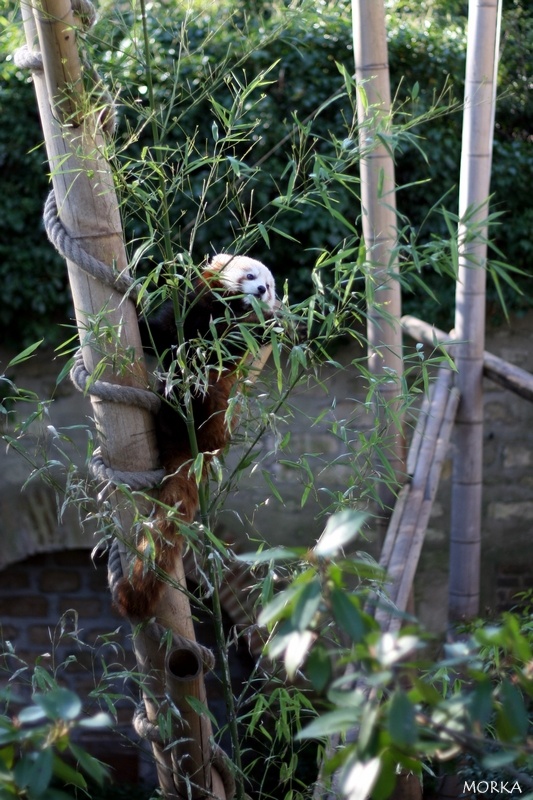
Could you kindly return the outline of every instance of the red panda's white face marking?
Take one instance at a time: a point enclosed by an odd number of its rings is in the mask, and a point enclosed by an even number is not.
[[[213,257],[208,268],[219,271],[221,283],[231,292],[243,295],[243,302],[251,306],[251,297],[255,297],[268,305],[270,309],[274,310],[276,304],[275,293],[275,282],[271,272],[265,265],[258,261],[245,256],[235,256],[228,254],[218,254]]]

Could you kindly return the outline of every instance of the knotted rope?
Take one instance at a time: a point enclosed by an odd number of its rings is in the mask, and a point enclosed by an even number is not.
[[[100,97],[96,109],[98,113],[98,123],[105,132],[110,135],[115,131],[116,123],[115,105],[112,97],[97,71],[92,65],[84,63],[84,72],[90,76],[93,83],[93,92]],[[37,72],[42,72],[43,68],[42,54],[37,51],[29,50],[28,45],[24,45],[14,52],[14,63],[21,69],[27,69]],[[97,15],[96,10],[91,0],[72,0],[71,4],[73,12],[78,18],[81,30],[86,31],[90,29],[96,21]]]

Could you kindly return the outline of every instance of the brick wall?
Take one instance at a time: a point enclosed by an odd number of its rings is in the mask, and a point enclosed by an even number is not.
[[[87,548],[38,554],[9,566],[0,573],[0,616],[5,653],[12,646],[14,653],[0,658],[0,685],[14,684],[23,703],[30,700],[32,668],[37,664],[55,675],[60,685],[70,688],[80,696],[88,713],[109,709],[95,698],[95,689],[116,693],[120,698],[112,700],[118,722],[113,730],[83,733],[79,740],[90,752],[112,767],[116,781],[133,784],[142,779],[155,786],[156,779],[150,757],[130,724],[139,691],[133,681],[121,678],[110,681],[104,674],[104,661],[114,674],[135,668],[135,660],[131,646],[131,628],[112,606],[107,581],[107,563],[102,557],[94,563]],[[253,663],[244,641],[240,640],[238,650],[230,649],[230,662],[235,694],[240,696],[244,684],[251,672]],[[225,722],[225,704],[219,672],[206,674],[206,687],[210,710],[221,724]],[[216,653],[215,637],[208,613],[195,610],[197,635],[200,641]],[[227,635],[234,622],[226,615],[224,619]],[[27,665],[13,681],[12,675]],[[223,740],[222,745],[228,748],[229,742]]]
[[[127,681],[108,682],[104,677],[102,661],[129,668],[135,666],[129,638],[129,628],[113,608],[107,586],[107,567],[103,560],[93,565],[89,550],[76,549],[35,555],[8,567],[0,575],[0,614],[3,641],[14,648],[14,655],[3,655],[0,679],[4,686],[9,681],[23,702],[27,702],[31,694],[31,678],[35,664],[55,675],[60,685],[68,687],[79,694],[87,712],[94,713],[101,708],[93,693],[97,686],[123,694],[124,698],[116,702],[117,725],[114,730],[85,733],[78,740],[94,754],[112,765],[116,779],[134,782],[142,767],[141,754],[130,722],[137,689]],[[13,681],[11,676],[26,665]]]

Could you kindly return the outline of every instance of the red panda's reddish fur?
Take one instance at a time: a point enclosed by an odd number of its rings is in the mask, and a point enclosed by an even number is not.
[[[197,480],[191,469],[193,458],[185,425],[177,413],[168,412],[168,405],[163,403],[158,438],[161,464],[165,471],[165,477],[160,490],[152,530],[155,552],[152,557],[148,557],[149,538],[145,537],[137,544],[140,557],[136,558],[129,573],[121,578],[116,587],[114,600],[121,613],[133,619],[145,619],[154,615],[161,595],[163,584],[158,573],[171,573],[182,548],[183,538],[179,532],[179,525],[193,523],[197,512],[199,500]],[[230,438],[226,414],[238,375],[234,360],[226,370],[213,369],[210,375],[206,392],[193,400],[197,444],[199,452],[203,453],[203,478],[207,477],[210,462],[216,452],[225,448]],[[217,317],[217,306],[222,303],[216,289],[228,291],[220,275],[220,266],[206,269],[196,284],[194,310],[185,332],[187,341],[209,330],[210,321]],[[160,334],[150,338],[163,353],[174,334],[173,309],[168,305],[159,316]],[[241,300],[238,307],[239,321],[260,324],[249,304]],[[274,307],[273,278],[265,266],[253,261],[264,269],[272,281],[270,313]],[[177,509],[172,513],[168,514],[168,509]]]

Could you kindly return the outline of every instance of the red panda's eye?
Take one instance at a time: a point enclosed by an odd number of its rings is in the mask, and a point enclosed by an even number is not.
[[[250,273],[248,273],[246,277],[247,279],[251,281],[255,279],[255,278],[254,274]]]

